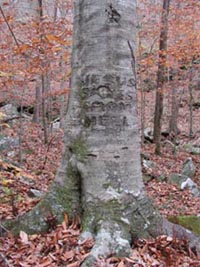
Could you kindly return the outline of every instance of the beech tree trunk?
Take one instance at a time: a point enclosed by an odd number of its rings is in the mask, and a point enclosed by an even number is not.
[[[83,232],[81,238],[95,237],[95,244],[89,256],[81,266],[94,266],[99,257],[106,257],[113,254],[124,256],[130,254],[132,239],[164,233],[173,235],[175,229],[173,225],[164,220],[154,208],[145,194],[141,171],[139,139],[136,106],[136,82],[134,69],[135,31],[136,27],[135,22],[136,0],[116,0],[111,3],[105,0],[75,0],[74,29],[74,41],[72,61],[72,70],[71,89],[65,126],[65,143],[61,165],[49,192],[39,204],[31,211],[15,221],[5,225],[17,232],[21,229],[30,233],[48,230],[48,215],[55,216],[58,222],[63,220],[64,213],[74,216],[78,214],[81,218]],[[177,237],[186,233],[186,237],[193,235],[182,230],[177,233]]]

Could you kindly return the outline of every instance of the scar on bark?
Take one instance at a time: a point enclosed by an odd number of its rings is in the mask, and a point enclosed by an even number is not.
[[[121,17],[121,16],[118,12],[113,6],[112,4],[109,4],[107,9],[104,11],[106,12],[108,17],[108,21],[111,23],[115,23],[119,24]]]
[[[136,63],[133,47],[132,48],[131,44],[129,40],[127,41],[130,51],[132,60],[131,61],[131,65],[134,77],[136,77]]]
[[[87,154],[88,157],[92,157],[96,158],[97,156],[97,155],[91,153]]]

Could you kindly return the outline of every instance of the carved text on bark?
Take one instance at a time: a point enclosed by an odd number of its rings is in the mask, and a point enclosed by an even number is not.
[[[135,81],[132,77],[130,78],[122,77],[110,74],[102,76],[96,74],[92,74],[84,77],[81,83],[81,96],[83,104],[84,110],[84,118],[81,123],[92,130],[97,131],[105,130],[109,133],[115,132],[119,132],[123,130],[128,126],[128,122],[126,114],[127,111],[130,110],[133,104],[133,92],[135,85]],[[127,87],[129,92],[127,94]]]

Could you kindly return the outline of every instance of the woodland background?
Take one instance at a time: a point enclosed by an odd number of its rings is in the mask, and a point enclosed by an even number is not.
[[[24,0],[22,1],[0,1],[0,121],[0,221],[13,218],[31,209],[46,192],[54,177],[61,158],[61,154],[63,143],[63,122],[67,109],[67,101],[70,88],[70,63],[73,29],[73,4],[71,0],[44,0],[32,1]],[[161,26],[162,0],[140,0],[138,4],[138,15],[135,19],[138,31],[137,38],[137,77],[138,109],[142,151],[141,154],[144,180],[147,192],[153,199],[162,214],[178,219],[177,215],[189,215],[189,226],[193,225],[196,232],[200,235],[200,225],[199,221],[200,209],[199,203],[200,191],[200,76],[199,72],[200,58],[200,2],[193,0],[177,0],[171,1],[169,16],[168,46],[166,51],[165,74],[165,79],[162,93],[164,98],[163,108],[161,146],[161,155],[156,155],[154,150],[153,137],[155,103],[155,97],[157,86],[157,73],[159,58],[159,42]],[[19,237],[13,237],[9,232],[5,238],[0,238],[0,266],[28,267],[37,265],[38,267],[53,266],[79,266],[80,262],[87,256],[93,244],[93,240],[87,240],[80,246],[79,250],[75,249],[80,231],[80,219],[75,217],[73,222],[69,221],[66,213],[64,224],[57,226],[50,213],[47,218],[52,224],[48,234],[28,236],[25,232],[21,232]],[[199,256],[189,249],[186,242],[162,236],[154,240],[139,240],[133,250],[133,254],[130,258],[120,259],[113,257],[104,262],[100,262],[98,266],[199,266]],[[180,180],[187,176],[193,182],[181,189]]]

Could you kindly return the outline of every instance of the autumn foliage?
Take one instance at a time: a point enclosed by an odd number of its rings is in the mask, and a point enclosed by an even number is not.
[[[1,1],[0,24],[0,108],[10,103],[17,108],[19,112],[15,118],[7,121],[5,115],[0,111],[0,135],[21,139],[19,147],[13,149],[13,153],[9,154],[10,151],[2,151],[0,163],[0,223],[5,219],[11,219],[26,212],[36,205],[41,198],[32,195],[32,189],[40,191],[45,194],[55,176],[56,170],[60,162],[63,143],[63,132],[61,128],[54,130],[53,126],[56,120],[60,122],[64,118],[69,90],[71,70],[70,63],[73,28],[72,14],[73,0],[63,1],[54,1],[55,13],[49,8],[47,0],[43,2],[43,15],[41,16],[39,7],[31,12],[26,12],[22,20],[19,16],[19,6],[15,6],[14,1]],[[145,143],[144,133],[145,127],[153,128],[154,100],[159,53],[160,18],[162,7],[162,1],[141,0],[138,6],[137,26],[138,30],[137,40],[138,44],[137,58],[138,104],[143,150],[156,164],[153,168],[142,171],[152,177],[151,181],[145,184],[148,193],[158,206],[161,213],[165,215],[190,214],[196,215],[200,213],[199,200],[191,195],[189,191],[181,191],[175,186],[167,183],[170,172],[180,172],[180,167],[188,156],[192,157],[197,167],[194,180],[200,187],[200,160],[197,156],[178,150],[175,155],[170,147],[163,145],[161,157],[154,155],[154,144]],[[193,0],[171,1],[169,17],[169,24],[168,47],[166,53],[166,73],[164,89],[164,102],[163,129],[168,131],[170,118],[174,114],[172,110],[173,86],[176,90],[175,99],[179,109],[177,117],[177,132],[175,138],[168,135],[169,141],[176,145],[177,138],[181,145],[192,140],[196,146],[200,146],[200,129],[199,125],[200,113],[200,79],[199,75],[200,53],[200,36],[199,32],[200,22],[199,14],[200,2]],[[86,240],[82,243],[78,243],[81,227],[79,217],[70,222],[67,213],[62,224],[57,226],[49,214],[47,220],[51,221],[48,234],[36,234],[28,236],[25,232],[21,232],[19,236],[15,237],[10,233],[0,239],[0,266],[4,267],[59,266],[78,267],[87,256],[93,245],[93,240]],[[182,241],[165,236],[161,236],[153,240],[139,240],[133,246],[132,255],[128,258],[115,258],[113,254],[109,259],[100,261],[98,267],[114,266],[118,267],[141,266],[191,266],[198,267],[200,258],[197,254],[188,247],[187,240]],[[166,178],[164,182],[159,182],[155,179],[164,174]],[[28,109],[28,113],[23,112],[24,107]]]

